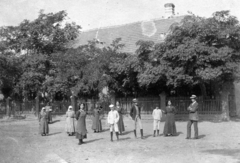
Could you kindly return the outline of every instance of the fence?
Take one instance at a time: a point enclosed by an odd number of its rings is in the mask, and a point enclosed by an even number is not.
[[[198,100],[199,106],[198,112],[201,114],[206,114],[210,115],[215,114],[220,114],[221,112],[221,103],[220,99],[203,99],[199,98]],[[22,114],[32,113],[36,114],[36,108],[35,110],[36,105],[35,101],[28,101],[23,103],[21,102],[13,102],[11,103],[12,107],[12,112],[15,112],[15,114]],[[144,114],[151,114],[153,110],[157,106],[161,106],[161,104],[160,97],[154,97],[152,98],[138,98],[139,104],[141,106],[143,115]],[[169,98],[174,106],[175,106],[177,110],[177,114],[188,114],[187,108],[190,104],[191,102],[189,98],[182,97],[178,98],[172,97],[170,98]],[[53,114],[62,114],[66,113],[68,106],[71,105],[71,101],[56,101],[51,104],[53,105],[52,106]],[[125,114],[129,113],[132,106],[132,99],[134,98],[117,98],[116,101],[119,101],[125,112]],[[97,100],[91,100],[84,102],[89,114],[91,114],[91,110],[92,110],[96,101]],[[6,103],[2,101],[1,103],[0,101],[0,114],[6,114]],[[101,103],[104,111],[106,114],[109,110],[109,106],[110,102],[106,101],[106,102]],[[233,106],[233,100],[229,100],[229,106]],[[42,103],[41,102],[40,107],[41,109],[46,104]]]
[[[198,111],[201,114],[220,114],[221,112],[221,103],[220,99],[198,99],[199,108]],[[161,106],[161,103],[160,98],[138,98],[139,104],[141,106],[142,110],[143,113],[147,114],[151,114],[154,108],[156,108],[156,106]],[[177,114],[188,114],[187,107],[191,104],[191,100],[189,98],[183,97],[178,98],[172,97],[167,99],[171,100],[173,106],[175,106],[177,110]],[[125,111],[129,113],[132,105],[132,98],[120,98],[116,100],[122,104],[122,106]]]

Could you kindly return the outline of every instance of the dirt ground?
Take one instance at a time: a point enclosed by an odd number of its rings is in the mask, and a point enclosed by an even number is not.
[[[126,130],[124,134],[120,136],[120,141],[116,141],[116,137],[114,137],[114,142],[110,142],[110,134],[105,120],[102,121],[104,131],[100,133],[94,133],[91,129],[91,120],[88,116],[87,123],[88,134],[83,145],[78,145],[78,140],[73,136],[68,136],[65,132],[65,120],[64,116],[60,116],[54,117],[54,123],[50,125],[50,135],[43,137],[38,134],[38,130],[39,124],[37,120],[34,116],[28,116],[23,120],[0,120],[0,162],[3,163],[96,163],[94,162],[103,163],[164,163],[240,163],[240,122],[236,121],[224,122],[199,122],[199,134],[200,139],[196,140],[186,140],[186,121],[176,121],[178,136],[174,137],[163,137],[162,133],[159,137],[152,137],[152,121],[150,117],[143,119],[143,126],[145,139],[134,139],[133,128],[132,122],[129,117],[125,116],[124,119]],[[162,122],[160,133],[163,130],[164,122]],[[139,130],[137,135],[140,136]]]

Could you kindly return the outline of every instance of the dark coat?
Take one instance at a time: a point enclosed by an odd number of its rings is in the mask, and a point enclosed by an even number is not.
[[[189,120],[199,121],[197,120],[199,120],[198,111],[197,112],[198,108],[198,103],[196,102],[193,104],[194,103],[190,104],[190,105],[187,110],[189,111]]]
[[[131,116],[133,120],[135,120],[137,112],[136,109],[135,105],[133,105],[130,111],[130,116]],[[139,115],[138,115],[141,120],[141,108],[142,107],[138,106],[139,111]]]
[[[85,135],[87,134],[86,123],[86,115],[87,115],[86,111],[79,111],[81,110],[77,111],[76,115],[77,123],[76,128],[76,132],[81,135]]]

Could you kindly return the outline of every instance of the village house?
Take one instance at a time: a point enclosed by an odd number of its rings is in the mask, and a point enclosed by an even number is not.
[[[135,22],[127,24],[119,25],[115,26],[103,27],[82,32],[76,40],[72,44],[72,48],[76,48],[81,45],[84,45],[88,43],[88,41],[96,40],[102,42],[107,46],[111,44],[113,40],[118,39],[116,38],[121,38],[121,42],[125,45],[121,51],[134,54],[137,48],[136,42],[140,40],[148,41],[152,41],[156,43],[164,42],[165,37],[169,34],[171,26],[178,25],[181,21],[186,15],[175,15],[175,5],[171,3],[164,4],[165,15],[158,19],[154,19],[152,20]],[[240,115],[240,101],[238,100],[240,97],[240,83],[235,83],[230,86],[231,92],[229,95],[230,98],[228,103],[229,107],[229,114],[233,116]],[[162,106],[164,106],[164,102],[165,98],[161,99]]]

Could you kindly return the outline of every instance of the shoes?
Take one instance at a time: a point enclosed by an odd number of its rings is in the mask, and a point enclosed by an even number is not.
[[[190,137],[186,137],[186,139],[190,139]]]
[[[194,137],[193,139],[198,139],[198,137]]]

